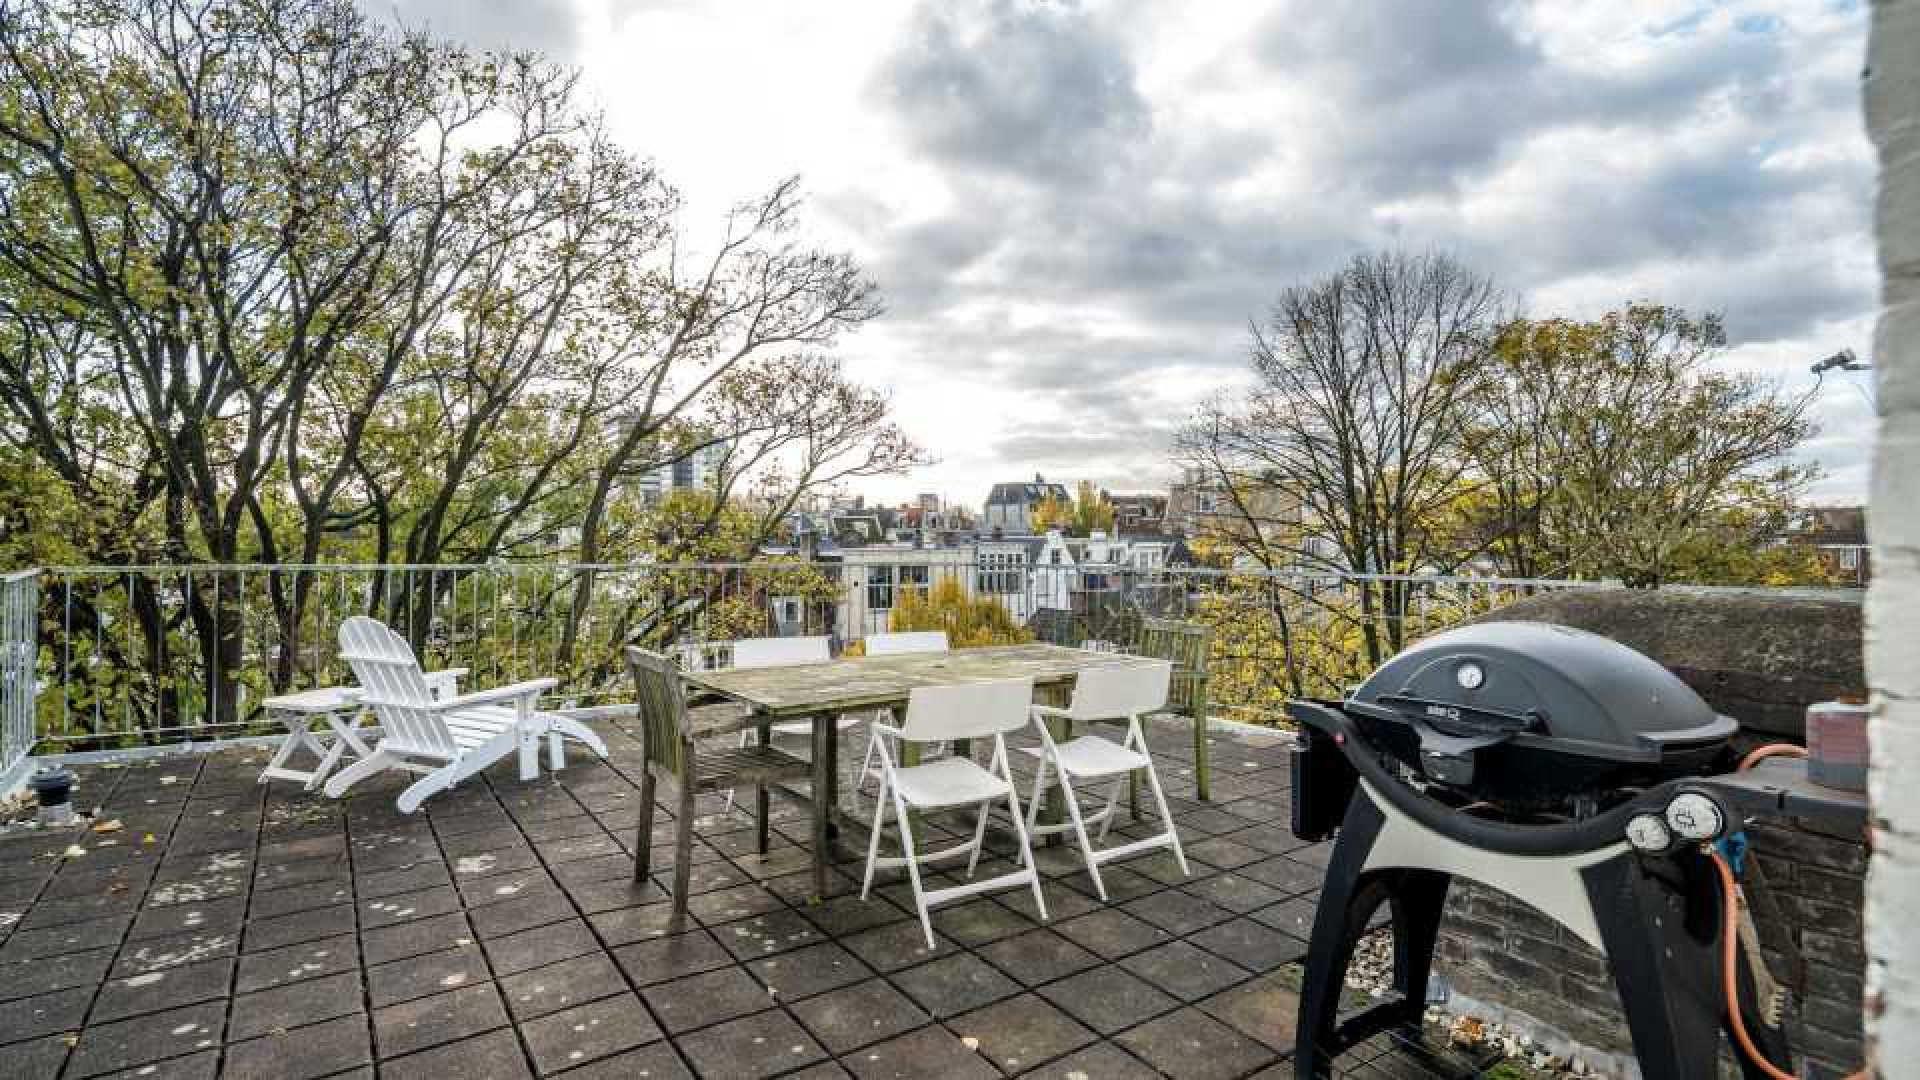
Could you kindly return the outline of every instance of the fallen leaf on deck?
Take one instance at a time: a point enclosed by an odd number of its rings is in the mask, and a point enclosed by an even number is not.
[[[92,832],[103,834],[120,831],[124,827],[122,822],[118,818],[98,823],[92,826]]]

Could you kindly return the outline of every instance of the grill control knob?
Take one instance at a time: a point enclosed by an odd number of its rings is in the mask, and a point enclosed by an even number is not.
[[[1635,816],[1628,821],[1625,831],[1627,840],[1636,849],[1647,854],[1662,854],[1674,847],[1674,835],[1665,818],[1656,813],[1644,813]]]
[[[1666,820],[1676,835],[1688,840],[1703,841],[1718,838],[1725,826],[1725,815],[1717,803],[1706,795],[1696,792],[1682,792],[1670,802],[1666,810]]]

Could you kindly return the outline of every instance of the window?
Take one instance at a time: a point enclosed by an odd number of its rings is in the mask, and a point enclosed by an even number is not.
[[[1841,549],[1839,556],[1839,564],[1842,569],[1850,571],[1857,570],[1859,565],[1859,549],[1850,547]]]
[[[923,600],[929,593],[930,567],[923,565],[905,565],[896,568],[898,584],[901,589],[913,589]]]
[[[923,598],[927,595],[929,580],[929,567],[925,565],[882,566],[869,567],[867,573],[867,606],[870,610],[883,611],[891,609],[900,590],[913,589]]]
[[[1024,553],[994,552],[980,554],[977,581],[977,592],[990,595],[1010,595],[1022,592],[1024,559]]]
[[[890,610],[893,605],[894,585],[894,566],[872,566],[867,569],[866,581],[867,595],[867,607],[871,610]]]
[[[1210,492],[1196,493],[1196,508],[1199,513],[1206,514],[1216,513],[1216,495]]]

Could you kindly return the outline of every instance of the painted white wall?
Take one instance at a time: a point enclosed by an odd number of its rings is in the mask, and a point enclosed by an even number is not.
[[[1873,858],[1867,887],[1868,1019],[1870,1050],[1885,1077],[1920,1076],[1920,0],[1875,0],[1864,95],[1867,124],[1881,163],[1876,222],[1883,280],[1883,305],[1873,353],[1880,420],[1869,507],[1874,574],[1867,598],[1866,665],[1873,694],[1871,795],[1876,815]]]

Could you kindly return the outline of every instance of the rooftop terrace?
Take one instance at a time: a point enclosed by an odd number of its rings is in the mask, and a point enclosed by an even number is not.
[[[1217,734],[1213,803],[1193,802],[1187,728],[1172,725],[1152,735],[1194,872],[1184,879],[1165,854],[1108,868],[1109,903],[1098,902],[1070,847],[1041,849],[1051,922],[1039,922],[1025,891],[1000,893],[934,912],[941,947],[927,951],[901,880],[859,899],[854,835],[844,838],[826,902],[812,906],[804,811],[776,799],[774,849],[754,856],[750,817],[702,799],[690,920],[674,927],[661,883],[671,872],[672,806],[656,809],[655,883],[630,883],[640,747],[630,732],[603,724],[612,753],[606,764],[580,754],[557,776],[521,784],[510,762],[402,817],[393,804],[398,780],[369,781],[340,803],[257,779],[264,748],[81,768],[76,804],[119,829],[18,831],[0,837],[0,1076],[516,1077],[563,1073],[571,1077],[1213,1077],[1291,1077],[1292,985],[1313,913],[1321,852],[1289,835],[1285,742],[1271,735]],[[1472,1069],[1382,1042],[1343,1058],[1344,1076],[1428,1076]]]

